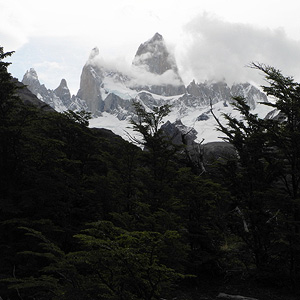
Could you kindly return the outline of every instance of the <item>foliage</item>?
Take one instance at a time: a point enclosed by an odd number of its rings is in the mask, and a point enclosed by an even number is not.
[[[276,182],[279,186],[284,198],[284,203],[280,206],[282,221],[283,221],[282,228],[288,246],[286,250],[290,254],[288,260],[288,268],[291,279],[295,282],[299,278],[300,270],[300,257],[299,253],[300,245],[300,197],[299,193],[300,189],[300,84],[294,81],[293,77],[286,77],[282,75],[280,71],[274,68],[260,64],[253,64],[253,67],[263,72],[270,86],[263,86],[263,90],[269,95],[275,97],[276,101],[272,106],[279,112],[278,118],[272,122],[272,126],[268,130],[268,140],[273,150],[273,163],[279,171],[279,180]]]
[[[269,86],[263,88],[265,92],[277,99],[274,103],[265,103],[278,111],[274,119],[261,119],[251,111],[245,100],[240,97],[234,99],[235,106],[242,116],[242,121],[225,114],[226,124],[219,123],[219,129],[225,134],[225,140],[235,147],[238,156],[214,165],[215,171],[197,175],[187,166],[180,147],[174,145],[161,129],[161,124],[170,111],[170,106],[155,107],[150,113],[139,103],[133,103],[137,116],[130,121],[139,138],[132,140],[141,147],[123,140],[108,130],[87,128],[90,116],[87,112],[47,112],[24,103],[17,96],[17,86],[7,70],[8,63],[1,61],[13,53],[6,53],[0,48],[0,241],[1,268],[0,294],[3,299],[149,299],[172,296],[172,289],[188,282],[194,288],[201,281],[214,282],[223,274],[226,281],[235,272],[248,276],[252,274],[273,284],[287,282],[296,284],[300,272],[299,207],[300,160],[299,136],[299,84],[272,67],[255,64],[251,66],[265,73]]]
[[[139,132],[142,136],[142,141],[135,139],[133,140],[142,145],[155,151],[164,141],[163,137],[163,133],[160,126],[163,122],[163,118],[167,116],[170,112],[170,105],[163,105],[159,107],[154,107],[152,112],[147,112],[145,108],[143,107],[141,103],[137,102],[133,102],[134,109],[137,116],[137,120],[134,118],[131,119],[131,123],[133,126],[133,130]]]
[[[163,118],[169,114],[170,110],[170,105],[164,105],[160,107],[154,107],[152,112],[146,112],[145,108],[138,102],[133,102],[137,116],[137,122],[134,118],[130,121],[133,126],[133,130],[137,131],[141,136],[141,140],[135,139],[136,142],[144,147],[144,154],[142,158],[144,166],[141,172],[142,179],[147,185],[143,187],[148,191],[145,194],[146,197],[145,202],[150,205],[151,212],[154,212],[159,209],[163,209],[175,207],[172,203],[177,200],[172,197],[173,191],[170,184],[176,175],[176,171],[175,156],[179,149],[163,132],[160,126],[163,122]]]
[[[164,290],[173,282],[183,276],[171,268],[166,266],[164,262],[169,254],[168,250],[177,251],[171,247],[179,237],[176,232],[167,231],[163,234],[149,231],[139,232],[141,231],[129,232],[114,226],[109,222],[99,222],[92,224],[91,228],[76,236],[88,250],[75,253],[79,263],[88,270],[89,276],[94,282],[94,292],[98,294],[101,291],[105,298],[128,299],[151,299],[159,297]]]
[[[17,290],[20,295],[21,290],[24,296],[27,294],[44,299],[79,299],[84,296],[86,300],[100,297],[102,299],[153,299],[159,297],[166,288],[170,289],[171,285],[184,276],[165,264],[170,251],[174,252],[174,243],[179,237],[177,233],[169,231],[164,234],[153,232],[129,232],[114,226],[111,222],[99,221],[89,225],[92,226],[76,236],[82,246],[82,250],[66,254],[55,244],[48,239],[40,232],[30,228],[22,227],[20,229],[26,230],[28,235],[38,239],[43,252],[23,251],[22,255],[28,255],[43,258],[49,262],[40,270],[37,277],[32,276],[20,279],[10,278],[3,280],[10,283],[10,288]]]
[[[252,67],[263,71],[270,86],[262,86],[267,94],[275,97],[275,103],[264,103],[277,109],[278,118],[269,119],[260,119],[255,115],[251,113],[245,99],[238,97],[234,99],[236,108],[243,117],[243,120],[238,120],[229,115],[225,115],[227,126],[222,125],[218,120],[219,129],[226,135],[225,139],[233,144],[238,154],[238,162],[228,162],[225,171],[225,182],[235,199],[233,204],[235,207],[231,215],[231,230],[240,237],[245,243],[248,255],[241,258],[249,266],[254,263],[260,272],[270,274],[274,272],[274,268],[280,268],[282,276],[290,275],[290,279],[295,280],[299,273],[299,259],[298,255],[299,243],[299,177],[299,160],[300,156],[299,147],[299,102],[300,85],[290,77],[285,77],[276,69],[265,65],[253,64]],[[285,257],[285,262],[280,258]]]

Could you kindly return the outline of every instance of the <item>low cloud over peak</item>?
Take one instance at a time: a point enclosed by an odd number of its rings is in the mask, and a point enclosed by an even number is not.
[[[99,53],[99,54],[90,56],[87,63],[102,69],[107,72],[111,71],[114,72],[118,72],[124,75],[128,80],[128,86],[134,88],[141,85],[169,85],[178,86],[182,85],[181,79],[176,72],[172,69],[167,70],[162,74],[156,74],[149,71],[148,66],[144,65],[139,65],[131,64],[133,65],[128,64],[125,60],[121,58],[113,60],[103,59]],[[94,48],[92,52],[94,53]]]

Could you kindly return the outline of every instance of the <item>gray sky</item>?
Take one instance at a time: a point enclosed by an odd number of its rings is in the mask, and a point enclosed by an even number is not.
[[[183,80],[187,85],[193,78],[198,82],[225,78],[229,82],[253,81],[259,84],[263,83],[261,74],[244,66],[253,61],[266,63],[282,70],[284,74],[294,76],[296,80],[300,80],[300,2],[293,0],[227,0],[187,0],[183,1],[173,0],[90,0],[81,1],[57,0],[48,1],[31,0],[0,0],[0,45],[7,51],[15,50],[16,52],[11,58],[12,65],[9,71],[20,80],[28,68],[35,67],[40,80],[49,88],[56,88],[62,78],[66,79],[72,93],[76,93],[79,87],[79,81],[82,68],[88,57],[90,52],[96,45],[99,49],[102,59],[118,65],[130,65],[139,45],[150,38],[157,32],[162,34],[169,48],[174,54]]]

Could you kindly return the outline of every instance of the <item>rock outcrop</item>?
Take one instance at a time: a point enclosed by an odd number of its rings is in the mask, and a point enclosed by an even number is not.
[[[99,54],[98,48],[94,48],[91,53],[87,62],[83,68],[80,79],[80,88],[77,94],[77,97],[85,101],[87,105],[89,111],[95,114],[101,111],[102,106],[103,108],[103,103],[100,89],[102,84],[103,79],[103,75],[102,70],[95,62],[94,64],[94,60]]]
[[[194,128],[188,127],[183,124],[182,124],[181,120],[176,120],[173,124],[169,121],[168,121],[160,127],[168,137],[169,137],[173,144],[177,145],[181,145],[190,146],[194,144],[195,144],[195,140],[197,139],[197,132]]]
[[[156,33],[151,39],[140,45],[137,51],[133,61],[133,65],[141,69],[145,72],[152,74],[153,76],[149,75],[146,81],[140,86],[136,86],[136,89],[140,90],[142,89],[147,90],[158,95],[169,96],[179,95],[185,93],[185,87],[181,78],[179,74],[175,59],[168,51],[163,38],[159,33]],[[162,82],[159,84],[155,84],[156,80]]]
[[[41,84],[38,78],[37,72],[32,68],[28,71],[27,71],[23,77],[22,83],[40,100],[47,104],[56,110],[60,112],[68,110],[76,111],[83,110],[87,110],[87,106],[85,102],[78,98],[73,95],[72,98],[66,81],[66,80],[62,78],[60,85],[55,90],[47,89],[44,84]]]
[[[67,83],[65,79],[62,79],[59,86],[54,90],[54,92],[62,101],[67,107],[71,105],[71,94],[69,89],[67,85]]]
[[[23,78],[22,83],[27,86],[30,91],[37,96],[37,98],[41,100],[57,110],[58,111],[62,111],[67,110],[67,108],[59,97],[55,95],[54,91],[46,88],[44,84],[41,84],[38,78],[37,72],[32,68],[30,70],[26,72]]]
[[[225,103],[230,103],[234,102],[233,97],[240,96],[246,98],[247,102],[251,109],[255,109],[258,102],[268,102],[267,96],[257,88],[249,83],[234,83],[231,87],[227,85],[227,83],[223,81],[219,82],[212,82],[196,83],[193,80],[187,87],[187,94],[193,97],[186,97],[182,100],[186,101],[188,105],[193,105],[208,106],[222,101]]]

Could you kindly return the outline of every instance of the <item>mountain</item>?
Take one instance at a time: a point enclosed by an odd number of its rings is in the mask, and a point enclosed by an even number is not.
[[[164,73],[169,70],[173,70],[179,78],[177,67],[174,58],[170,54],[167,49],[164,41],[162,35],[156,33],[151,39],[140,45],[136,53],[133,63],[134,65],[139,66],[145,67],[149,72],[160,75]]]
[[[70,105],[72,100],[71,101],[71,96],[70,91],[67,85],[67,83],[65,79],[62,79],[60,85],[54,90],[54,94],[59,97],[62,101],[64,103],[68,106]]]
[[[30,91],[37,96],[37,98],[46,103],[57,110],[58,111],[62,111],[67,110],[67,108],[63,103],[61,99],[57,96],[55,94],[52,90],[46,88],[44,84],[40,84],[37,73],[36,72],[32,67],[30,70],[26,72],[23,78],[22,83],[27,86]]]
[[[77,94],[77,97],[84,100],[86,103],[89,111],[90,111],[94,114],[101,110],[102,96],[101,98],[100,88],[103,79],[103,75],[101,69],[92,63],[93,59],[99,54],[98,48],[93,48],[92,52],[88,61],[83,68],[82,73],[80,79],[80,88]]]
[[[139,69],[139,72],[148,72],[149,78],[147,78],[150,84],[145,84],[140,86],[134,87],[138,90],[146,90],[153,93],[160,95],[167,96],[172,96],[186,93],[185,92],[185,87],[181,78],[179,74],[175,59],[168,51],[166,45],[162,36],[157,32],[151,39],[140,45],[137,51],[133,61],[133,65]],[[155,83],[156,79],[160,84],[151,84],[151,83]]]
[[[33,94],[37,96],[38,99],[44,102],[56,110],[60,112],[68,110],[78,111],[79,110],[89,110],[85,102],[75,96],[71,96],[69,89],[68,89],[66,80],[62,78],[60,85],[54,90],[47,89],[44,84],[41,84],[38,78],[37,72],[32,68],[28,70],[23,77],[22,82]]]
[[[189,100],[189,105],[191,105],[191,100],[195,106],[199,105],[202,106],[209,106],[210,103],[215,104],[221,101],[225,103],[232,103],[233,101],[232,97],[241,96],[246,99],[248,104],[253,111],[259,102],[268,102],[267,96],[262,92],[258,89],[249,83],[234,83],[230,88],[225,81],[213,82],[196,83],[193,80],[187,87],[187,97],[182,97]]]
[[[27,105],[32,105],[42,110],[40,111],[51,112],[55,112],[55,109],[50,106],[43,101],[37,98],[37,96],[30,91],[25,85],[14,78],[13,81],[17,88],[16,93],[17,91],[17,94],[23,102],[23,103]]]
[[[110,66],[102,59],[98,47],[94,48],[82,70],[79,89],[76,96],[71,96],[65,79],[61,80],[60,85],[54,90],[49,90],[39,82],[36,71],[32,69],[26,72],[22,82],[41,100],[45,102],[58,111],[63,111],[69,109],[74,111],[85,110],[92,112],[93,118],[90,122],[90,126],[107,128],[128,139],[128,133],[133,134],[128,128],[130,119],[134,113],[132,105],[133,100],[141,102],[150,112],[156,106],[167,104],[172,106],[172,112],[165,121],[170,121],[180,128],[184,126],[194,128],[197,132],[197,136],[200,141],[204,138],[206,142],[219,141],[219,133],[215,130],[216,122],[211,113],[211,104],[215,115],[222,119],[222,113],[238,114],[234,109],[232,97],[237,96],[245,97],[250,108],[261,117],[265,117],[271,108],[259,103],[268,102],[267,96],[251,83],[235,83],[230,87],[225,80],[217,82],[209,81],[198,83],[194,80],[185,86],[180,76],[174,56],[169,52],[162,36],[157,32],[152,38],[140,45],[129,68],[120,70],[114,66]]]

